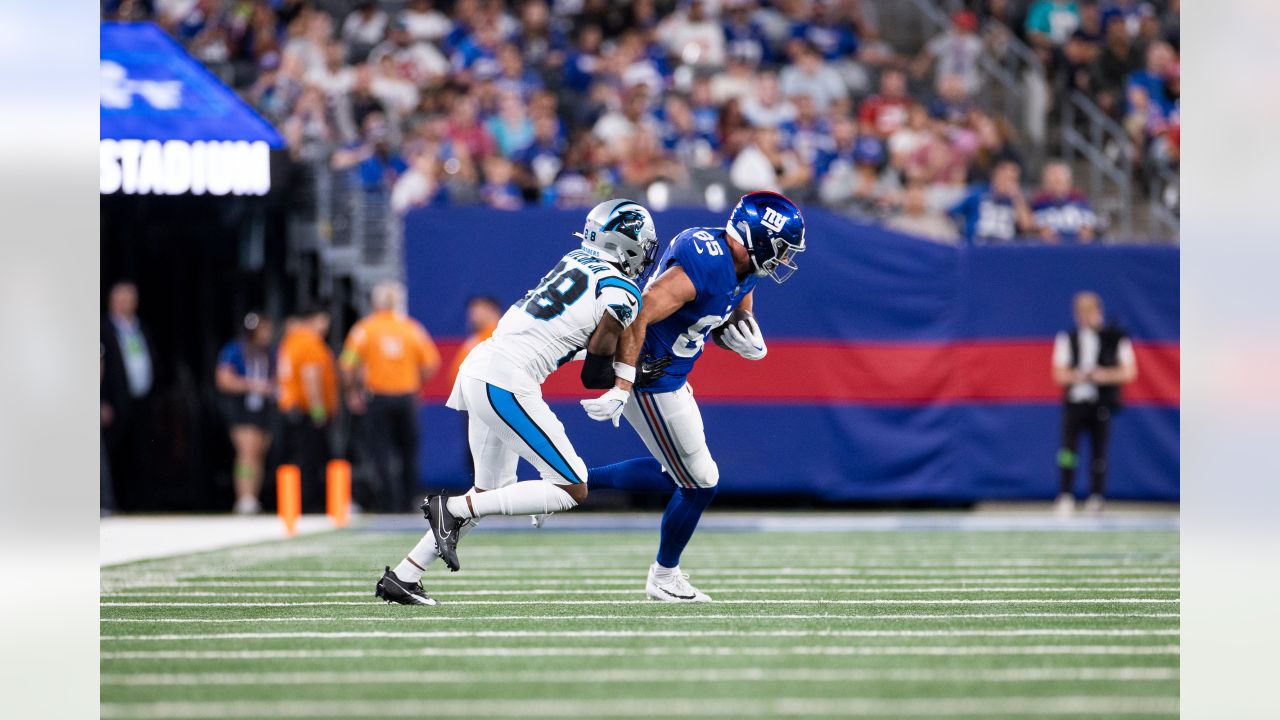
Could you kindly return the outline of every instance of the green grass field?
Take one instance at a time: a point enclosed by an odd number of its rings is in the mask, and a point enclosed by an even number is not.
[[[437,562],[423,583],[442,604],[435,607],[387,606],[371,596],[381,568],[395,563],[416,539],[415,533],[346,531],[103,569],[101,697],[103,718],[422,717],[426,718],[993,717],[1176,718],[1179,662],[1179,568],[1176,531],[1001,531],[701,532],[681,564],[717,602],[695,606],[645,602],[642,583],[657,540],[654,532],[485,531],[482,527],[459,546],[463,572],[449,575]]]

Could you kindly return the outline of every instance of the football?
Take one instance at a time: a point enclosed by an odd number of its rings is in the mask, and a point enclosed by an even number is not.
[[[711,335],[713,342],[718,346],[724,349],[729,349],[722,340],[722,336],[725,329],[741,320],[752,317],[752,312],[740,308],[736,308],[725,323],[713,329]]]

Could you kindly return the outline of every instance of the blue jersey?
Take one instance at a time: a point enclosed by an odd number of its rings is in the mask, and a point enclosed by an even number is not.
[[[672,392],[683,386],[697,359],[701,355],[711,330],[723,324],[742,300],[755,286],[758,279],[753,273],[740,281],[737,277],[724,228],[690,228],[680,233],[669,245],[659,261],[655,278],[672,265],[679,265],[690,279],[696,290],[695,298],[661,321],[648,326],[641,357],[673,357],[664,377],[641,390],[645,392]]]
[[[1063,241],[1074,242],[1079,240],[1082,230],[1087,228],[1096,232],[1100,221],[1091,208],[1087,198],[1077,192],[1073,191],[1064,197],[1058,198],[1045,193],[1032,200],[1031,210],[1038,225],[1052,229]]]
[[[963,225],[963,235],[969,243],[986,243],[1015,240],[1018,232],[1016,211],[1012,198],[1001,195],[997,195],[987,186],[973,191],[956,205],[950,209],[949,214],[960,218]]]

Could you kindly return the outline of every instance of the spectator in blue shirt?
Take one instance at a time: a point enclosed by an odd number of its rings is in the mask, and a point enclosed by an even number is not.
[[[492,78],[498,74],[497,51],[502,42],[501,31],[495,26],[480,26],[459,42],[451,59],[454,70],[460,73],[469,73],[472,78]]]
[[[990,184],[977,187],[956,205],[949,210],[948,214],[958,219],[961,224],[961,234],[969,244],[1006,243],[1034,230],[1034,221],[1020,186],[1020,167],[1015,163],[1006,161],[997,165],[993,172]]]
[[[519,210],[524,204],[522,192],[514,180],[514,168],[510,161],[503,157],[493,156],[485,159],[483,163],[484,183],[479,192],[486,206],[502,210]]]
[[[842,23],[834,16],[832,7],[835,3],[815,3],[814,14],[812,18],[794,23],[791,32],[792,38],[804,40],[813,45],[826,60],[833,61],[854,57],[857,53],[859,41],[849,25]]]
[[[563,78],[566,88],[577,93],[585,93],[591,85],[601,65],[599,53],[603,37],[601,30],[597,25],[585,25],[578,32],[576,45],[566,56],[563,68]]]
[[[784,146],[793,149],[806,164],[814,165],[818,152],[831,146],[831,128],[826,118],[819,114],[811,96],[802,94],[791,97],[791,101],[796,108],[795,117],[780,124],[779,129],[781,133]]]
[[[1104,28],[1114,17],[1124,24],[1127,34],[1132,38],[1137,36],[1142,14],[1142,4],[1137,0],[1113,0],[1103,5],[1102,20]]]
[[[743,2],[738,2],[725,8],[722,20],[727,56],[736,56],[749,59],[756,65],[766,62],[774,62],[774,58],[767,35],[758,23],[751,17],[749,4]]]
[[[687,101],[679,96],[670,96],[664,104],[660,124],[662,145],[677,160],[687,168],[703,168],[712,166],[715,162],[718,139],[715,133],[701,132],[696,125],[694,116]]]
[[[513,159],[518,163],[521,180],[526,188],[542,190],[550,186],[555,180],[563,166],[562,158],[566,150],[566,143],[561,134],[558,119],[552,115],[541,115],[534,119],[534,140],[525,148],[517,153]]]
[[[1168,43],[1159,42],[1153,44],[1147,49],[1145,67],[1131,73],[1128,78],[1126,92],[1130,99],[1130,111],[1135,107],[1133,96],[1135,90],[1143,92],[1148,100],[1162,115],[1167,116],[1172,109],[1173,102],[1166,84],[1173,72],[1176,56]]]
[[[1046,164],[1042,176],[1042,189],[1033,199],[1031,205],[1033,216],[1043,238],[1049,242],[1090,243],[1098,236],[1099,220],[1086,197],[1073,186],[1071,169],[1065,162],[1055,161]]]
[[[498,68],[498,75],[493,81],[499,91],[513,93],[517,95],[522,101],[527,103],[534,92],[541,89],[543,85],[541,78],[532,70],[526,68],[519,48],[513,44],[505,44],[500,47],[497,54]]]
[[[720,138],[719,132],[721,116],[721,110],[714,102],[711,91],[711,85],[705,78],[694,83],[690,98],[690,105],[693,115],[694,124],[698,133],[704,136]]]
[[[946,74],[939,78],[939,93],[929,104],[928,108],[930,117],[950,123],[963,123],[967,118],[972,108],[972,104],[963,77],[958,74]]]
[[[827,176],[834,171],[839,172],[851,172],[855,163],[854,154],[857,148],[858,132],[857,124],[849,117],[836,117],[832,123],[832,141],[828,146],[820,149],[814,158],[814,178],[820,183],[824,182]]]
[[[385,120],[381,112],[371,112],[365,117],[361,139],[335,152],[331,162],[334,170],[345,170],[354,168],[362,186],[366,191],[389,190],[397,178],[406,171],[408,166],[399,153],[390,144]]]
[[[519,42],[522,55],[525,61],[533,67],[545,70],[562,67],[564,58],[564,50],[569,44],[564,32],[552,24],[548,3],[541,0],[528,0],[521,5]]]

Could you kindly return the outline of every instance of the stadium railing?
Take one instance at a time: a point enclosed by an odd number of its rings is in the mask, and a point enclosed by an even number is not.
[[[1083,159],[1087,166],[1085,186],[1098,211],[1107,220],[1111,232],[1125,238],[1131,237],[1134,225],[1132,167],[1134,150],[1126,132],[1086,96],[1077,91],[1072,91],[1060,98],[1062,156],[1070,163]]]

